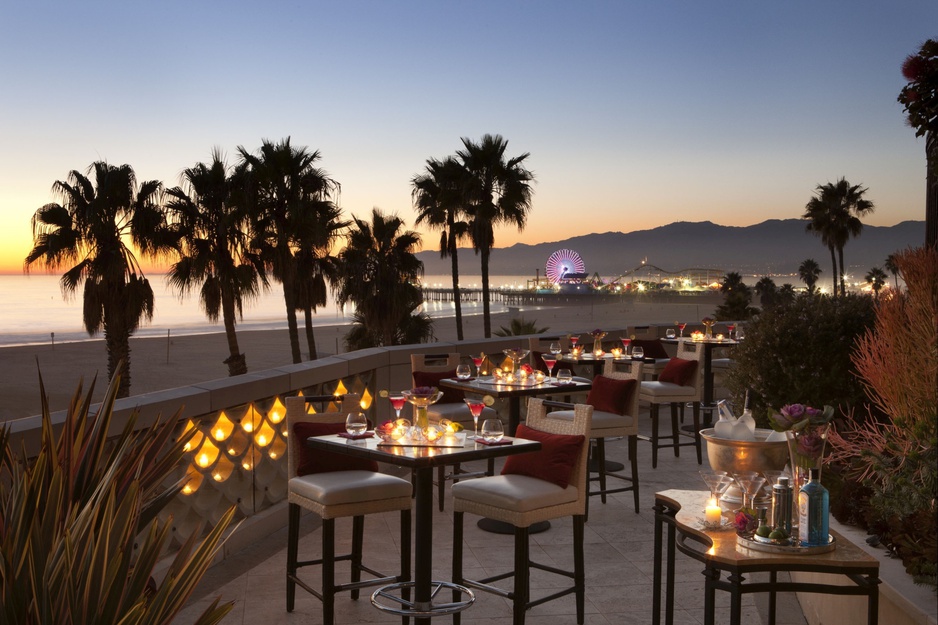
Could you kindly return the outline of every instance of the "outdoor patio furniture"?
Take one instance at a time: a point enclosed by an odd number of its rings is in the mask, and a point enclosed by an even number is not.
[[[343,397],[326,396],[316,397],[294,396],[285,399],[288,433],[288,535],[286,585],[286,609],[292,613],[295,603],[295,590],[297,585],[322,600],[323,624],[330,625],[334,622],[335,593],[349,590],[353,599],[358,599],[360,588],[410,580],[411,506],[412,485],[409,481],[379,472],[373,461],[349,460],[335,454],[311,453],[306,447],[306,439],[311,436],[343,433],[347,413],[360,410],[359,395],[348,394]],[[401,522],[401,558],[399,575],[386,576],[362,564],[365,515],[398,510]],[[300,516],[302,507],[322,517],[321,553],[318,559],[301,561],[298,557]],[[352,544],[350,554],[335,555],[335,519],[352,516]],[[317,590],[297,576],[297,569],[321,564],[321,587]],[[351,577],[348,583],[336,584],[334,567],[337,561],[351,561]],[[307,413],[308,402],[341,403],[339,412]],[[363,571],[376,577],[365,580],[360,579]]]

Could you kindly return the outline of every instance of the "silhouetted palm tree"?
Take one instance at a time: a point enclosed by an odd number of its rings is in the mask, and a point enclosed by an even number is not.
[[[244,173],[231,174],[220,152],[215,150],[210,164],[199,163],[183,171],[182,177],[185,188],[178,186],[168,190],[167,214],[179,239],[177,246],[178,259],[171,267],[167,277],[171,286],[183,296],[199,285],[199,302],[209,321],[216,322],[222,316],[229,354],[225,361],[230,377],[248,372],[245,355],[240,352],[235,326],[237,319],[243,318],[243,303],[257,298],[261,282],[267,284],[260,258],[248,249],[247,230],[247,213],[243,204],[235,201],[241,185],[236,178]]]
[[[752,296],[751,290],[743,281],[741,275],[737,272],[728,272],[724,277],[720,289],[724,296],[724,301],[716,308],[714,316],[719,320],[745,320],[750,318],[755,311],[750,305]]]
[[[129,338],[143,319],[152,320],[154,305],[153,291],[129,243],[145,255],[155,257],[170,251],[171,240],[160,201],[162,185],[159,181],[145,181],[138,186],[135,173],[130,165],[113,166],[99,160],[89,167],[87,177],[76,170],[70,172],[66,182],[55,181],[52,192],[61,201],[38,208],[32,219],[34,246],[27,256],[24,265],[26,272],[35,261],[53,271],[64,265],[70,265],[60,281],[65,297],[71,296],[83,284],[83,325],[92,337],[103,329],[108,358],[108,376],[113,379],[120,366],[119,397],[128,397],[131,383]]]
[[[521,336],[544,333],[548,331],[550,327],[538,327],[536,320],[528,320],[522,317],[520,318],[512,318],[508,326],[501,326],[499,330],[494,331],[495,335],[500,337],[517,336]]]
[[[886,270],[893,275],[895,283],[895,287],[897,291],[899,287],[898,282],[898,278],[899,270],[898,265],[896,261],[896,254],[891,254],[886,258],[884,266]]]
[[[754,286],[754,291],[760,299],[760,303],[763,309],[772,307],[776,304],[778,288],[776,284],[772,278],[768,276],[762,276]]]
[[[858,185],[851,185],[842,177],[835,183],[816,186],[816,195],[807,204],[803,218],[809,220],[807,230],[817,232],[825,244],[831,249],[832,257],[835,248],[838,254],[839,267],[834,263],[834,281],[839,277],[841,295],[845,294],[845,275],[846,271],[843,255],[843,249],[850,238],[859,236],[864,226],[859,218],[875,210],[872,202],[863,198],[864,193],[869,190]]]
[[[800,279],[805,283],[809,293],[814,293],[819,276],[822,272],[818,263],[813,259],[805,259],[800,265],[798,271]]]
[[[323,214],[332,214],[333,200],[339,193],[340,185],[314,164],[321,158],[318,151],[311,152],[305,147],[292,147],[289,137],[275,144],[265,139],[256,156],[239,146],[238,151],[249,173],[245,180],[245,189],[251,211],[252,247],[259,250],[266,265],[283,287],[293,362],[301,362],[297,318],[297,262],[294,251],[302,248],[308,233],[316,228]]]
[[[481,271],[485,338],[491,338],[491,326],[489,280],[489,264],[491,251],[494,246],[494,227],[501,224],[512,224],[523,230],[532,201],[534,175],[524,167],[524,162],[529,156],[529,152],[513,158],[506,158],[507,141],[500,136],[485,134],[479,144],[462,137],[464,148],[456,153],[458,158],[471,177],[471,183],[467,191],[467,212],[469,216],[469,232],[475,250],[481,257]]]
[[[458,340],[464,339],[459,280],[458,249],[458,242],[468,234],[469,224],[463,220],[464,214],[463,208],[467,185],[467,173],[460,163],[451,157],[444,160],[428,159],[426,163],[425,172],[413,177],[411,181],[413,203],[418,212],[416,224],[424,223],[433,229],[441,229],[440,246],[441,258],[450,258],[451,266],[456,327]]]
[[[870,284],[876,298],[878,299],[881,290],[889,278],[883,269],[878,267],[874,267],[866,274],[865,279]]]
[[[355,217],[349,234],[347,244],[338,257],[340,267],[336,298],[340,305],[355,304],[354,324],[346,339],[350,349],[422,342],[432,338],[432,322],[425,313],[414,313],[421,303],[421,291],[412,283],[420,277],[424,267],[414,253],[420,242],[420,237],[415,231],[403,230],[404,222],[395,215],[387,216],[373,208],[371,223]]]

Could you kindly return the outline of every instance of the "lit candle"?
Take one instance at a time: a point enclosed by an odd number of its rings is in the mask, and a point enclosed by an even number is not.
[[[602,358],[604,352],[600,349],[598,349],[594,351],[594,357],[598,359],[601,358]]]
[[[618,358],[617,359],[621,357],[622,352],[621,348],[612,348],[611,352],[614,358]]]
[[[722,515],[722,511],[715,498],[711,498],[708,503],[705,510],[705,519],[707,524],[713,526],[719,526],[721,523]]]
[[[545,379],[545,376],[543,372],[539,371],[537,371],[535,375],[535,379],[537,383],[543,383]]]
[[[723,341],[724,339],[724,335],[722,334],[717,334],[716,339],[718,341]]]

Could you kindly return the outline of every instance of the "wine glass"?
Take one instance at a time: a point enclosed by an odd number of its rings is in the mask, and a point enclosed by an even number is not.
[[[678,321],[677,326],[679,329],[680,333],[679,337],[683,337],[683,332],[686,327],[687,323],[685,322],[679,322]]]
[[[551,342],[549,348],[549,352],[555,356],[555,357],[559,356],[562,352],[562,345],[558,342]]]
[[[471,439],[479,439],[479,427],[478,420],[485,406],[484,402],[479,399],[466,398],[464,400],[474,420],[474,434]]]
[[[494,418],[484,420],[482,427],[481,434],[483,440],[490,443],[500,441],[504,435],[503,425],[500,419]]]
[[[745,337],[745,332],[743,327],[741,326],[740,326],[736,328],[735,333],[735,339],[738,341],[742,341]]]
[[[572,372],[568,369],[559,369],[557,376],[557,383],[562,385],[567,384],[571,384],[573,380],[572,379]]]
[[[469,365],[465,364],[461,364],[456,367],[455,371],[457,379],[462,380],[468,380],[471,376],[471,369]]]
[[[406,401],[405,397],[401,394],[396,394],[388,396],[392,406],[396,413],[396,420],[400,419],[401,411]]]
[[[623,345],[624,353],[625,357],[629,355],[629,350],[632,339],[628,337],[621,337],[620,339]]]
[[[676,338],[676,334],[675,329],[669,327],[666,331],[666,338],[668,339],[672,339]]]
[[[542,359],[544,363],[548,370],[548,381],[550,381],[552,374],[552,370],[556,364],[556,356],[552,354],[542,354]]]
[[[365,433],[368,426],[366,415],[362,412],[352,412],[347,415],[346,422],[346,430],[349,435],[353,436],[357,436]]]
[[[486,354],[482,353],[477,356],[473,355],[471,358],[473,363],[476,368],[477,377],[481,377],[481,367],[485,359],[485,355]]]
[[[632,358],[638,360],[643,360],[644,356],[644,352],[643,347],[639,346],[632,347]]]

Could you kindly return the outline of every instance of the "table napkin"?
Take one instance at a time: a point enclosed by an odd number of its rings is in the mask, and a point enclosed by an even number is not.
[[[509,445],[513,443],[513,440],[509,439],[501,439],[503,440],[489,442],[481,438],[475,440],[476,443],[484,445],[491,446]]]
[[[346,438],[352,440],[356,440],[370,438],[374,438],[374,432],[370,431],[360,434],[354,435],[346,432],[342,432],[338,433],[338,437]]]

